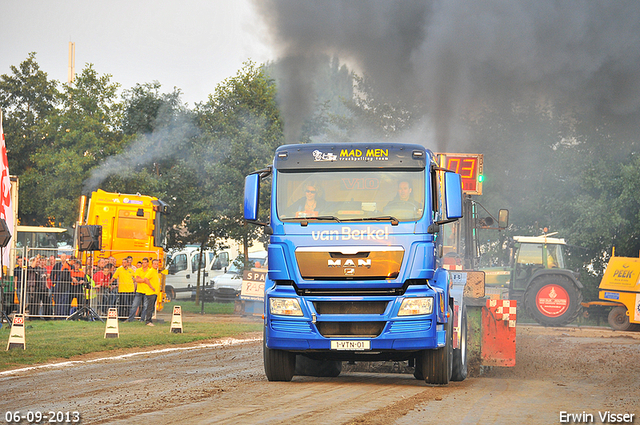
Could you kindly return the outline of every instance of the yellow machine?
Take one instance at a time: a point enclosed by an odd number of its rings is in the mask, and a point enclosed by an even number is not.
[[[166,266],[166,216],[169,212],[169,206],[158,198],[137,194],[125,194],[105,192],[99,189],[91,194],[85,220],[82,220],[86,203],[86,197],[82,197],[80,214],[81,224],[101,226],[101,248],[96,254],[97,258],[115,257],[118,265],[128,256],[132,256],[134,265],[143,258],[158,259],[160,263],[160,270]],[[161,309],[164,298],[165,274],[161,274],[161,293],[158,299],[158,309]]]
[[[599,287],[599,301],[581,304],[586,307],[597,305],[614,306],[609,314],[608,321],[611,327],[616,330],[640,330],[640,258],[626,257],[615,257],[615,251],[610,259]]]

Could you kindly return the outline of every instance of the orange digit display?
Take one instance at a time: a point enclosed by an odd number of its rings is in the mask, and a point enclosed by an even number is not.
[[[482,180],[481,178],[483,170],[483,154],[441,154],[444,158],[444,167],[459,174],[462,178],[463,192],[468,194],[481,195],[482,193]]]

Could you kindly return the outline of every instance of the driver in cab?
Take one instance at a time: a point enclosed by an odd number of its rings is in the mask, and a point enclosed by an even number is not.
[[[314,183],[310,183],[305,186],[305,196],[294,203],[292,206],[296,218],[312,217],[316,217],[319,215],[319,211],[323,203],[319,193],[318,185]]]
[[[413,199],[411,182],[407,180],[402,180],[398,182],[397,195],[387,204],[385,208],[385,212],[391,209],[409,209],[414,210],[419,208],[417,202]]]

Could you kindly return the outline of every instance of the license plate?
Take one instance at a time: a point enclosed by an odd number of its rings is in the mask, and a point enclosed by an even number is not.
[[[340,341],[333,340],[331,343],[331,350],[346,350],[355,351],[370,350],[370,341],[356,341],[354,340]]]

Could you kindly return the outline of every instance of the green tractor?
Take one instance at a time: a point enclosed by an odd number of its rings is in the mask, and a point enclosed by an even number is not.
[[[565,268],[564,255],[564,249],[566,245],[564,239],[548,237],[551,235],[545,235],[536,237],[524,236],[515,236],[508,242],[509,258],[509,267],[493,267],[481,268],[485,273],[485,282],[488,292],[499,288],[508,289],[508,298],[517,300],[519,306],[523,306],[529,314],[537,322],[545,326],[562,326],[572,322],[580,314],[581,308],[583,286],[578,279],[578,274]]]
[[[485,294],[492,298],[509,299],[516,300],[520,309],[524,308],[535,321],[545,326],[563,326],[575,320],[582,310],[582,292],[583,286],[578,279],[578,273],[566,269],[564,250],[566,246],[564,239],[551,237],[554,233],[537,236],[516,236],[505,240],[502,235],[498,255],[494,256],[493,261],[501,266],[486,266],[482,265],[479,233],[483,230],[496,230],[500,232],[508,228],[509,210],[500,209],[497,219],[493,217],[480,203],[468,196],[464,200],[464,207],[463,219],[443,227],[442,235],[443,257],[444,267],[453,270],[477,270],[485,272]],[[480,218],[479,210],[483,210],[488,216]]]

